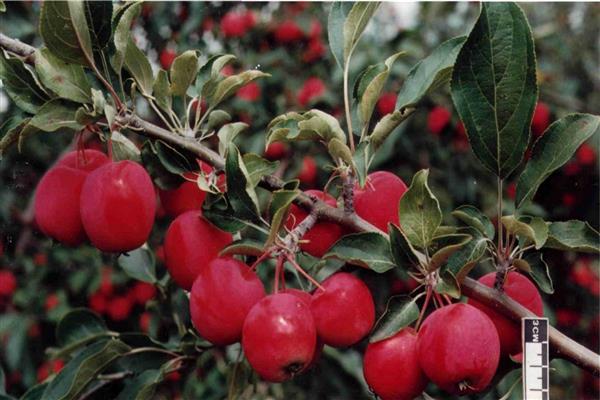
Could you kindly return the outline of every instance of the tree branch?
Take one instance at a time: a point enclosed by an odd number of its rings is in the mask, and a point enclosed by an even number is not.
[[[154,139],[159,139],[187,150],[217,169],[224,169],[224,160],[217,153],[192,139],[184,138],[169,131],[143,120],[136,115],[128,114],[118,119],[119,123],[139,129],[138,133]],[[528,310],[502,293],[481,284],[470,278],[465,278],[462,283],[462,289],[464,294],[492,307],[513,320],[518,321],[523,317],[533,316]],[[600,356],[551,327],[550,332],[550,343],[554,354],[592,373],[596,376],[600,376]],[[380,231],[372,225],[356,215],[347,215],[344,210],[330,206],[320,200],[315,202],[309,195],[302,193],[294,200],[296,204],[310,212],[316,213],[318,218],[338,223],[356,232]],[[26,58],[33,54],[34,48],[17,40],[8,37],[0,33],[0,47],[15,54]],[[272,175],[263,177],[260,186],[270,191],[282,189],[284,183],[281,179]]]

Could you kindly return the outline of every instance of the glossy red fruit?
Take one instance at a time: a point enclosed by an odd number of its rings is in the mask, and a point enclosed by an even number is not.
[[[417,348],[417,335],[413,328],[404,328],[391,337],[368,345],[364,356],[363,365],[364,376],[371,390],[383,400],[412,400],[423,392],[427,383],[427,379],[419,364]]]
[[[288,152],[288,148],[286,144],[281,142],[273,142],[265,149],[264,157],[272,161],[281,159],[286,156]]]
[[[406,184],[398,176],[386,171],[378,171],[368,175],[366,184],[364,189],[356,189],[355,192],[354,204],[356,213],[361,217],[386,233],[388,228],[388,223],[400,224],[398,211],[400,199],[407,190]]]
[[[11,297],[17,287],[17,282],[16,278],[12,272],[8,270],[0,270],[0,297],[4,296],[5,297]]]
[[[139,164],[127,160],[106,164],[90,173],[83,186],[81,193],[81,217],[85,231],[94,246],[105,252],[125,252],[138,248],[147,240],[152,228],[156,211],[156,205],[154,188],[150,176]]]
[[[180,215],[172,222],[167,231],[164,244],[165,262],[171,276],[179,286],[186,290],[190,290],[196,278],[202,270],[206,268],[213,259],[217,258],[220,251],[232,242],[232,235],[219,229],[201,216],[200,211],[189,211]]]
[[[319,258],[323,256],[329,249],[342,235],[342,228],[337,224],[329,222],[317,222],[302,238],[300,248],[307,253]],[[304,220],[309,215],[305,210],[293,204],[290,209],[290,214],[287,221],[286,226],[290,230],[294,228]],[[307,190],[306,194],[315,196],[329,205],[335,207],[337,204],[335,199],[330,195],[318,190]]]
[[[244,321],[251,308],[265,296],[264,286],[256,274],[246,264],[231,258],[217,258],[208,264],[206,268],[202,270],[192,286],[190,301],[190,310],[193,324],[203,338],[216,345],[228,345],[241,340]]]
[[[534,137],[538,137],[542,135],[550,124],[550,110],[548,106],[543,102],[539,102],[536,106],[532,119],[531,128]]]
[[[64,166],[90,172],[109,162],[109,158],[102,152],[94,149],[86,149],[82,151],[72,151],[66,154],[57,162],[56,166]]]
[[[496,372],[500,356],[500,343],[497,331],[493,323],[487,315],[469,304],[458,303],[443,307],[435,311],[425,320],[418,333],[417,346],[420,365],[428,378],[445,391],[452,394],[462,395],[481,392],[488,386]]]
[[[473,299],[469,299],[468,303],[482,311],[492,320],[498,332],[501,346],[501,351],[503,355],[516,355],[522,351],[520,324],[504,316],[493,309]],[[509,272],[504,285],[504,290],[505,294],[539,316],[543,316],[543,304],[542,299],[536,287],[530,280],[520,273],[514,272]],[[495,282],[496,273],[492,272],[481,277],[478,281],[484,285],[489,287],[493,287]]]
[[[451,113],[445,107],[437,106],[432,109],[428,115],[427,124],[429,131],[435,135],[440,135],[444,128],[449,124],[451,117]]]
[[[175,217],[187,211],[200,210],[207,193],[200,189],[195,181],[186,180],[177,188],[170,190],[159,190],[159,195],[161,203],[168,216]],[[195,179],[195,174],[185,174],[187,179]]]
[[[314,321],[309,308],[299,297],[286,293],[279,293],[265,297],[252,308],[247,316],[243,326],[242,341],[242,347],[245,355],[253,369],[265,380],[273,382],[282,382],[292,378],[306,369],[310,364],[314,356],[316,341],[316,330]]]
[[[325,344],[336,347],[345,347],[355,344],[367,335],[373,326],[375,314],[373,298],[366,284],[354,275],[347,273],[337,273],[324,280],[322,285],[325,290],[316,289],[311,302],[311,310],[313,314],[318,334]]]
[[[86,179],[88,175],[85,171],[63,166],[59,166],[50,169],[46,172],[37,186],[34,206],[35,218],[37,225],[44,234],[66,245],[76,246],[86,241],[86,234],[82,223],[80,211],[80,195]]]
[[[300,171],[298,175],[300,182],[306,185],[314,185],[317,175],[317,164],[312,156],[305,156],[302,161],[302,166]]]

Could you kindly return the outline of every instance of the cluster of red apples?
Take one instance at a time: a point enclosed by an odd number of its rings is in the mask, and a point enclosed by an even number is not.
[[[200,209],[205,195],[194,182],[185,181],[178,189],[158,192],[167,214],[175,218],[166,232],[164,248],[166,266],[173,280],[184,289],[190,291],[190,308],[193,324],[202,337],[218,346],[241,342],[246,358],[257,373],[266,381],[283,382],[315,366],[324,345],[343,348],[357,344],[371,332],[375,320],[375,308],[372,296],[366,284],[352,273],[337,272],[326,279],[311,293],[279,285],[279,275],[269,296],[256,272],[257,264],[250,266],[233,257],[219,257],[220,252],[233,241],[232,235],[219,229],[203,217]],[[385,339],[368,344],[364,359],[364,375],[373,392],[383,399],[411,399],[419,395],[430,381],[449,393],[463,394],[480,392],[488,386],[496,372],[501,357],[519,358],[521,351],[519,326],[486,305],[471,300],[467,303],[447,304],[434,311],[415,329],[408,327]],[[92,149],[70,152],[45,174],[38,186],[35,203],[36,222],[44,233],[65,244],[73,246],[88,240],[103,252],[126,252],[141,246],[150,235],[156,210],[156,193],[150,177],[141,166],[131,161],[112,162],[102,153]],[[400,226],[397,205],[407,188],[401,179],[391,173],[379,171],[369,175],[366,186],[355,190],[354,206],[357,214],[384,232],[390,222]],[[319,258],[346,232],[334,223],[318,221],[302,238],[298,246],[303,251]],[[504,287],[505,293],[538,315],[543,315],[542,300],[535,286],[521,274],[509,272]],[[307,211],[292,205],[286,226],[290,231],[307,217]],[[314,190],[307,192],[333,206],[337,205],[336,199],[324,192]],[[482,285],[494,286],[495,273],[480,278]]]

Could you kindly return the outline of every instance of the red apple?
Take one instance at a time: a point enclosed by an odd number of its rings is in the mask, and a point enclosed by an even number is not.
[[[406,184],[398,176],[386,171],[377,171],[367,176],[367,182],[364,189],[357,188],[355,192],[354,205],[356,213],[361,217],[386,233],[388,228],[388,223],[400,224],[399,217],[399,203],[407,188]]]

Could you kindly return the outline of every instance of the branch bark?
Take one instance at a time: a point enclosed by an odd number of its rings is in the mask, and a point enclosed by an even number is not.
[[[191,152],[217,169],[224,169],[224,161],[220,155],[195,140],[180,136],[144,120],[133,114],[127,114],[117,120],[123,125],[129,125],[137,129],[139,133],[150,138],[159,139],[173,145],[178,146]],[[528,310],[502,293],[483,285],[472,279],[467,277],[463,281],[461,286],[464,294],[492,307],[513,320],[518,321],[523,317],[533,316]],[[550,332],[550,343],[554,354],[590,372],[596,376],[600,376],[600,356],[551,327]],[[302,192],[295,200],[296,204],[308,211],[316,214],[317,218],[337,223],[355,232],[381,231],[355,214],[349,215],[345,213],[343,209],[332,207],[320,200],[316,201]],[[28,45],[0,33],[0,47],[12,53],[25,58],[25,61],[31,62],[30,57],[35,49]],[[282,189],[284,183],[281,179],[272,175],[263,177],[260,186],[270,191]]]

